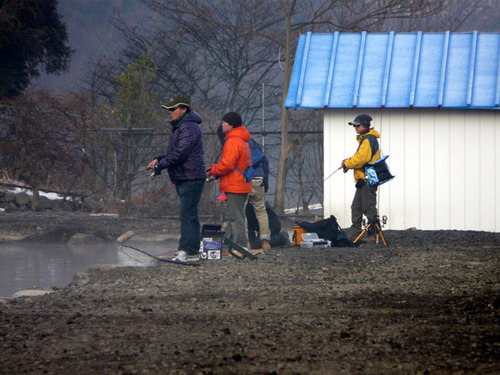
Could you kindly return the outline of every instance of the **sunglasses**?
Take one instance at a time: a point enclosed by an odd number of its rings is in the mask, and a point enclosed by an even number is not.
[[[355,128],[362,126],[360,125],[353,125]]]
[[[176,107],[170,108],[168,110],[169,112],[173,112],[179,108],[177,105]]]

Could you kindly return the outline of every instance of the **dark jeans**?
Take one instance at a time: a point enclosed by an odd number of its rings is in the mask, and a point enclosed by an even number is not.
[[[203,179],[184,181],[175,185],[180,201],[180,213],[181,235],[179,242],[178,250],[182,250],[191,255],[197,255],[199,251],[201,235],[200,230],[200,223],[198,213],[198,207],[204,187],[205,180]]]

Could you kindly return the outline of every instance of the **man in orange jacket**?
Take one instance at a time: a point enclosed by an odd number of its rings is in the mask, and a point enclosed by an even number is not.
[[[244,209],[248,194],[252,192],[252,182],[245,182],[244,173],[249,165],[251,165],[251,154],[248,142],[250,139],[250,134],[246,128],[242,125],[242,118],[237,112],[229,112],[223,116],[222,123],[222,129],[225,134],[226,141],[224,145],[220,162],[209,167],[207,171],[208,175],[219,179],[219,190],[227,196],[227,211],[228,213],[226,231],[226,236],[231,240],[241,246],[246,247],[248,240],[245,225],[245,216]]]

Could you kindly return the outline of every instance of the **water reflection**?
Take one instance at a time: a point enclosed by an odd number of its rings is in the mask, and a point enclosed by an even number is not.
[[[61,287],[69,284],[73,278],[74,272],[83,272],[93,265],[98,264],[112,264],[124,266],[146,266],[142,264],[133,264],[130,259],[124,259],[120,254],[118,245],[114,243],[110,244],[95,243],[70,246],[63,244],[29,243],[9,243],[0,245],[0,297],[11,297],[15,292],[35,286],[42,288],[57,286]],[[170,241],[166,243],[133,244],[150,253],[157,256],[176,246],[176,241]]]

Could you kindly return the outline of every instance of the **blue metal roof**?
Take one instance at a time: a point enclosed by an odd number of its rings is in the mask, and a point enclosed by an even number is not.
[[[450,32],[436,33],[417,32],[413,33],[337,33],[331,34],[308,33],[300,36],[290,84],[285,104],[287,108],[440,108],[500,109],[500,33],[454,33]]]

